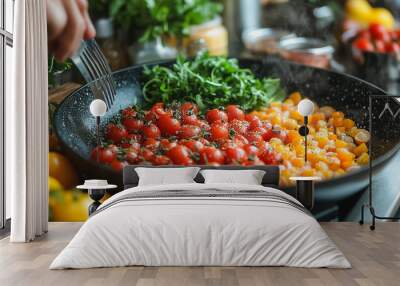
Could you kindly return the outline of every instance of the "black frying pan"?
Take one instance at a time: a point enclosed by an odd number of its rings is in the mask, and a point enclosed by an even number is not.
[[[314,101],[320,106],[329,105],[346,113],[346,115],[356,121],[359,127],[368,128],[368,94],[384,94],[382,90],[364,81],[347,75],[300,65],[276,59],[257,60],[251,59],[241,59],[239,62],[242,67],[250,68],[258,77],[268,77],[273,76],[281,78],[282,84],[288,92],[299,91]],[[95,120],[89,112],[89,106],[94,97],[88,84],[66,98],[60,105],[55,115],[54,122],[55,130],[66,151],[83,178],[104,178],[114,183],[122,185],[122,175],[105,166],[101,166],[88,159],[91,151],[94,147],[96,142],[95,131]],[[329,202],[341,200],[354,194],[368,185],[368,168],[364,167],[345,175],[318,183],[316,199],[321,202]],[[106,124],[120,109],[133,104],[140,104],[142,100],[140,84],[143,66],[135,66],[114,73],[114,77],[117,84],[117,95],[114,106],[103,118],[102,125]],[[374,130],[373,157],[374,168],[385,162],[400,148],[400,122],[391,121],[383,125],[376,126]],[[378,113],[384,106],[384,101],[378,101],[374,112]],[[383,140],[387,129],[391,130],[391,141]],[[174,62],[165,62],[161,65],[170,65]]]

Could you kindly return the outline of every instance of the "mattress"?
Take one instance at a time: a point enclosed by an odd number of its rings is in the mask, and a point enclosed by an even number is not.
[[[330,239],[319,224],[297,200],[281,191],[273,188],[251,185],[225,184],[194,184],[188,184],[153,186],[140,186],[125,190],[107,200],[99,208],[84,224],[72,240],[51,264],[50,269],[113,267],[141,265],[148,266],[272,266],[350,268],[350,264],[343,254]]]

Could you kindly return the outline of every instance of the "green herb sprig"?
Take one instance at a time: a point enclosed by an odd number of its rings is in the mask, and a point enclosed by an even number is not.
[[[166,35],[182,38],[188,35],[190,26],[197,25],[213,19],[222,12],[223,7],[221,4],[211,0],[111,0],[110,7],[110,13],[116,23],[122,27],[142,30],[140,42],[147,42]]]
[[[268,106],[272,101],[282,101],[285,97],[285,93],[280,84],[280,79],[268,78],[257,79],[251,70],[240,68],[236,59],[230,59],[223,57],[211,57],[206,52],[198,56],[192,61],[187,61],[182,57],[178,57],[177,61],[171,68],[160,66],[155,66],[151,68],[146,68],[144,72],[143,94],[148,107],[157,102],[171,103],[175,101],[182,102],[187,101],[196,103],[203,112],[209,109],[223,107],[230,104],[236,104],[246,111],[256,110],[262,107]]]

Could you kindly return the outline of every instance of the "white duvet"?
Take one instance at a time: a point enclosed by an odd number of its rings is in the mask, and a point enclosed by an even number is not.
[[[237,198],[233,197],[219,198],[209,197],[159,198],[114,202],[134,192],[179,190],[204,191],[211,189],[220,191],[259,190],[283,196],[290,200],[298,201],[278,190],[261,186],[229,184],[179,184],[181,185],[144,186],[128,189],[110,198],[100,207],[100,211],[87,221],[68,245],[51,264],[50,269],[108,267],[135,265],[156,266],[277,266],[351,268],[350,264],[313,217],[290,205],[256,198]]]

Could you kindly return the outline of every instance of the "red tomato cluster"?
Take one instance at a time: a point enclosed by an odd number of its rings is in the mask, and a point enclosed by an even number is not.
[[[131,107],[125,109],[107,125],[104,131],[106,144],[97,147],[92,151],[91,158],[100,162],[111,166],[114,170],[119,171],[128,164],[177,165],[191,165],[196,164],[219,165],[227,164],[248,165],[279,164],[280,156],[270,148],[268,141],[272,138],[280,138],[284,143],[287,137],[285,132],[273,130],[272,126],[269,122],[261,121],[256,115],[246,114],[236,105],[230,105],[223,109],[214,109],[207,111],[205,115],[201,115],[198,108],[195,104],[187,102],[182,104],[174,104],[168,107],[161,103],[154,104],[149,111],[137,110]]]
[[[364,51],[370,52],[389,53],[400,54],[400,30],[395,30],[391,31],[386,29],[383,25],[379,24],[371,24],[368,29],[363,30],[359,32],[356,38],[353,42],[353,46],[359,50]]]

